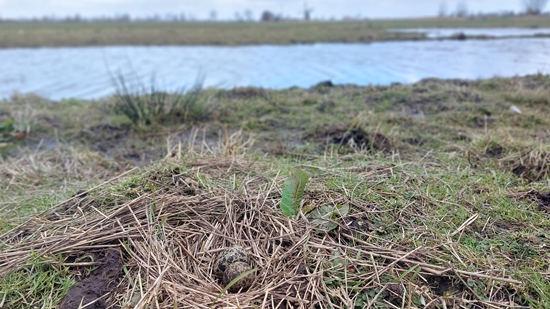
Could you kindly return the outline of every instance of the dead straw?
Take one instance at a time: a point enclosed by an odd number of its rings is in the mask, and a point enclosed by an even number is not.
[[[372,243],[366,231],[349,228],[347,223],[362,216],[376,216],[378,212],[374,203],[350,198],[328,190],[308,192],[312,203],[335,205],[346,201],[353,208],[350,217],[340,218],[338,230],[328,232],[316,229],[305,218],[291,219],[284,217],[278,209],[280,198],[274,190],[275,184],[266,184],[267,190],[262,192],[257,184],[260,179],[248,179],[239,190],[228,190],[221,187],[205,187],[187,179],[198,169],[228,170],[251,165],[233,160],[212,160],[197,160],[189,174],[180,174],[170,171],[164,177],[145,175],[146,181],[155,181],[156,189],[145,192],[133,199],[107,205],[96,195],[72,198],[51,211],[33,219],[0,237],[3,249],[0,255],[0,277],[24,267],[33,256],[51,257],[60,256],[70,264],[71,258],[103,252],[115,248],[123,252],[127,273],[120,280],[119,288],[109,298],[112,304],[140,308],[310,308],[348,308],[359,304],[359,298],[373,290],[377,292],[363,304],[368,307],[380,302],[404,305],[411,295],[422,296],[428,302],[452,303],[455,298],[436,295],[430,287],[431,277],[444,277],[461,283],[471,278],[488,279],[490,285],[522,284],[521,282],[504,276],[502,271],[492,270],[466,271],[454,266],[452,257],[436,247],[420,247],[409,251],[386,240],[387,247]],[[224,293],[218,298],[224,288],[213,274],[213,264],[219,252],[232,245],[241,245],[249,251],[252,266],[258,269],[255,281],[249,290],[238,293]],[[492,308],[500,303],[498,299],[483,300],[472,289],[464,288],[462,295],[463,302]],[[126,175],[122,175],[97,187],[102,187]],[[420,271],[414,276],[411,267],[419,267]],[[388,277],[399,278],[399,282],[388,282]],[[192,186],[194,194],[185,188]],[[160,179],[171,179],[164,183]]]

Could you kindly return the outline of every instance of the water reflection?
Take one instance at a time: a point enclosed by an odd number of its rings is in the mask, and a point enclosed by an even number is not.
[[[53,99],[70,97],[95,98],[111,94],[115,91],[109,75],[120,71],[141,76],[146,84],[153,74],[162,88],[171,89],[193,84],[200,73],[205,76],[204,86],[210,87],[231,88],[237,86],[254,86],[270,88],[284,88],[292,86],[308,87],[322,80],[331,80],[335,83],[352,83],[361,85],[415,82],[426,77],[475,79],[496,76],[509,76],[538,73],[550,73],[550,38],[493,40],[397,42],[366,44],[325,44],[282,46],[216,47],[134,47],[7,49],[0,50],[0,97],[7,97],[15,91],[32,92]]]

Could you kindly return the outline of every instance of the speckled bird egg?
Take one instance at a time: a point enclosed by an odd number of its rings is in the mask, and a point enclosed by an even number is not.
[[[230,264],[224,272],[222,282],[225,285],[229,284],[232,280],[236,278],[243,273],[252,269],[252,268],[248,263],[244,262],[236,262]],[[236,282],[229,288],[229,292],[237,292],[242,289],[245,290],[250,287],[255,277],[255,273],[253,272],[240,279]]]
[[[246,251],[243,247],[239,246],[234,246],[227,249],[220,253],[214,265],[214,273],[218,278],[223,279],[223,274],[230,264],[237,262],[243,262],[249,264],[249,257]]]

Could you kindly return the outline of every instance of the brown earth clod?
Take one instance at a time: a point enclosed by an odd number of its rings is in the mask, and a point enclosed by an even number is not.
[[[542,192],[532,189],[527,191],[521,192],[517,192],[510,194],[510,197],[515,198],[519,200],[526,200],[531,202],[536,203],[538,211],[544,212],[550,215],[550,192]]]
[[[89,274],[87,277],[71,288],[60,303],[59,309],[73,309],[82,306],[92,309],[102,309],[107,308],[106,299],[115,288],[122,272],[123,263],[120,252],[113,250],[106,252],[104,257],[99,259],[100,266]]]
[[[352,149],[362,150],[388,151],[393,148],[393,144],[390,139],[381,133],[369,133],[360,127],[351,127],[344,125],[333,125],[325,128],[318,136],[327,144],[336,145],[340,147],[348,147]]]

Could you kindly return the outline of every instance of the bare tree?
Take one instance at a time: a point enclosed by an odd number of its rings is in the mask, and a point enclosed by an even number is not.
[[[456,11],[455,13],[457,17],[466,17],[468,14],[468,10],[467,5],[465,1],[462,1],[458,2]]]
[[[439,17],[443,17],[447,16],[447,12],[448,8],[447,7],[447,3],[444,1],[440,3],[438,14]]]
[[[522,0],[526,15],[527,14],[534,15],[538,15],[542,12],[546,5],[548,1],[549,0]]]

